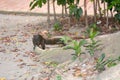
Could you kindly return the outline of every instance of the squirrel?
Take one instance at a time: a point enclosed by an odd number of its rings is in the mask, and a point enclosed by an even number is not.
[[[32,41],[34,46],[33,48],[35,51],[35,47],[38,46],[38,48],[41,44],[42,49],[45,49],[45,40],[41,35],[37,34],[38,35],[33,35]]]
[[[37,35],[33,35],[33,37],[32,41],[34,46],[33,48],[34,50],[37,45],[39,47],[41,44],[41,48],[44,49],[45,49],[45,45],[48,44],[63,44],[61,45],[65,46],[64,42],[61,41],[61,38],[52,38],[48,39],[50,38],[46,39],[41,35],[39,34],[35,34]]]

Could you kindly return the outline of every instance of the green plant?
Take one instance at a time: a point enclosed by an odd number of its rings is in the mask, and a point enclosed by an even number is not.
[[[56,78],[56,80],[62,80],[62,77],[59,75],[57,75]]]
[[[48,66],[54,67],[57,67],[59,63],[54,61],[48,61],[44,63]]]
[[[93,56],[98,49],[99,45],[100,46],[99,42],[101,41],[97,40],[96,42],[95,38],[99,33],[99,28],[95,25],[97,24],[93,24],[86,30],[85,34],[90,38],[90,42],[88,43],[87,43],[86,47],[91,56]]]
[[[96,66],[95,67],[97,71],[98,69],[98,72],[101,72],[105,70],[105,66],[110,62],[107,60],[105,60],[105,54],[103,54],[97,59],[96,63],[97,62]]]
[[[33,0],[32,2],[31,0],[29,7],[30,5],[30,10],[34,9],[36,7],[42,7],[43,4],[46,4],[47,1],[45,0]]]
[[[69,41],[73,41],[72,40],[71,38],[67,36],[64,36],[60,39],[65,45],[68,44]]]
[[[80,60],[80,55],[83,54],[82,49],[81,49],[84,44],[86,44],[86,40],[82,40],[78,42],[78,41],[73,40],[72,43],[74,44],[72,46],[68,46],[64,48],[67,49],[71,49],[75,51],[75,54],[73,54],[73,60],[77,59],[78,57]]]
[[[118,20],[119,24],[120,22],[120,13],[116,13],[118,14],[115,14],[115,19]]]
[[[78,20],[79,20],[81,16],[83,13],[83,12],[82,8],[77,6],[78,5],[73,4],[69,6],[69,11],[70,15],[76,16],[74,17]]]
[[[96,64],[97,63],[95,67],[96,69],[96,71],[97,69],[99,73],[100,72],[104,71],[106,66],[108,67],[112,67],[118,64],[117,63],[116,61],[120,61],[120,55],[119,57],[114,59],[110,58],[109,58],[105,60],[105,54],[103,54],[96,60]]]
[[[62,27],[60,23],[58,22],[56,22],[53,26],[53,27],[55,31],[59,31],[62,30]]]
[[[99,50],[100,43],[99,45],[99,43],[100,41],[91,40],[91,42],[89,44],[88,42],[86,46],[85,46],[87,51],[89,52],[92,57],[98,49]]]
[[[107,67],[112,67],[118,64],[116,63],[120,61],[120,56],[117,58],[113,59],[109,58],[108,61],[109,59],[109,64],[108,62]]]

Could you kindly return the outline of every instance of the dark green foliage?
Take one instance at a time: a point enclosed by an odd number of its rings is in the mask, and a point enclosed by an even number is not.
[[[60,5],[65,5],[66,4],[66,0],[57,0],[57,4]]]
[[[116,13],[118,14],[115,14],[115,19],[119,21],[117,22],[120,22],[120,13]]]
[[[103,3],[104,1],[109,5],[107,5],[109,10],[111,10],[111,12],[113,8],[115,10],[112,11],[118,12],[115,14],[116,21],[117,19],[120,23],[120,0],[102,0]]]
[[[36,7],[42,7],[42,4],[46,4],[46,0],[33,0],[32,2],[31,0],[29,7],[30,5],[30,10],[34,9]]]
[[[81,7],[77,7],[74,3],[73,5],[70,5],[69,8],[69,14],[75,16],[76,19],[79,20],[83,13],[83,11]]]
[[[67,0],[67,2],[69,5],[74,4],[74,0]]]
[[[105,54],[103,54],[97,59],[96,63],[97,63],[95,67],[97,71],[98,69],[98,72],[101,72],[105,70],[105,67],[112,67],[116,65],[117,65],[117,61],[119,61],[120,57],[114,59],[110,58],[109,58],[105,60]]]
[[[98,59],[96,62],[97,62],[96,66],[95,67],[97,71],[98,69],[98,72],[101,72],[105,70],[105,65],[109,62],[104,61],[105,55],[106,54],[102,54]]]

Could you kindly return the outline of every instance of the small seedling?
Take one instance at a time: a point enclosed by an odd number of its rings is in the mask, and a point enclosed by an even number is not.
[[[96,63],[97,62],[96,66],[95,67],[97,71],[98,69],[98,72],[101,72],[105,70],[105,65],[110,61],[106,61],[104,60],[105,58],[105,54],[103,54],[97,59]]]
[[[62,77],[59,75],[57,75],[56,78],[56,80],[62,80]]]
[[[82,49],[81,49],[84,44],[86,44],[86,40],[82,40],[78,42],[78,41],[73,40],[73,42],[72,40],[73,46],[68,46],[64,49],[71,49],[75,51],[75,54],[73,54],[73,60],[77,59],[78,57],[80,60],[80,55],[83,54]]]
[[[110,59],[110,58],[105,60],[105,54],[103,54],[97,59],[96,63],[97,61],[96,67],[95,65],[96,69],[96,71],[97,69],[99,73],[100,72],[104,71],[106,66],[108,67],[112,67],[118,64],[117,63],[116,61],[120,61],[120,55],[118,58],[114,59]]]
[[[66,46],[70,40],[71,41],[73,40],[71,38],[67,36],[64,36],[60,39]]]
[[[56,22],[53,26],[53,27],[55,31],[59,31],[62,30],[62,27],[60,23],[58,22]]]
[[[98,50],[99,45],[100,46],[99,42],[101,42],[97,40],[96,42],[95,38],[99,33],[99,31],[97,30],[99,30],[95,24],[93,24],[93,25],[89,27],[85,33],[90,39],[90,41],[86,46],[87,49],[91,56],[93,56],[95,54],[96,50]]]

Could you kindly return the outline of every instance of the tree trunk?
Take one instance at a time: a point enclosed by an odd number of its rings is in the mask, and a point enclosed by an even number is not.
[[[69,14],[67,12],[67,4],[65,4],[65,15]]]
[[[104,3],[104,17],[106,17],[106,9],[105,0]]]
[[[54,17],[54,21],[58,20],[56,19],[56,15],[55,4],[55,0],[53,0],[53,5]]]
[[[106,26],[108,29],[109,25],[108,17],[109,13],[108,15],[108,10],[107,8],[107,13],[106,22]]]
[[[50,1],[49,0],[47,1],[48,7],[47,5],[48,12],[47,16],[48,26],[50,25]]]
[[[98,8],[100,16],[101,19],[102,16],[100,4],[100,2],[101,1],[97,0]]]
[[[111,9],[110,11],[112,19],[113,17],[113,13]]]
[[[62,17],[64,17],[64,5],[62,5]]]
[[[96,24],[96,2],[97,1],[93,0],[93,4],[94,10],[94,21]]]
[[[85,17],[85,27],[87,28],[88,27],[88,23],[87,14],[87,4],[86,0],[84,0],[84,5]]]

